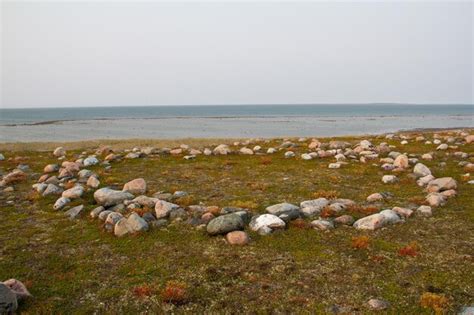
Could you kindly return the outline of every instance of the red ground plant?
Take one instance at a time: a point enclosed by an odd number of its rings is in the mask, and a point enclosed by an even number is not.
[[[414,241],[412,242],[406,246],[399,249],[398,254],[401,256],[409,256],[413,257],[417,256],[419,248],[418,244]]]
[[[361,236],[353,237],[352,240],[351,247],[355,249],[367,249],[370,242],[370,238],[367,236],[363,235]]]
[[[163,301],[167,303],[175,304],[177,305],[186,303],[189,297],[188,294],[187,287],[184,283],[175,281],[168,281],[166,284],[165,288],[162,290],[161,295]]]

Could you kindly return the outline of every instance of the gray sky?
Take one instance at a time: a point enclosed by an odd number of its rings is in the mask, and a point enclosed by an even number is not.
[[[108,106],[133,105],[299,103],[353,103],[376,102],[426,103],[474,103],[473,86],[473,2],[371,2],[231,3],[97,2],[25,2],[3,1],[1,5],[2,42],[1,69],[2,107]]]

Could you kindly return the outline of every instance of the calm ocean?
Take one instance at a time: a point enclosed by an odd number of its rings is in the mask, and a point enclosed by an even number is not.
[[[310,136],[328,136],[372,134],[422,128],[459,128],[464,127],[473,128],[474,105],[405,105],[372,104],[368,105],[261,105],[191,106],[121,107],[67,108],[21,109],[0,109],[0,142],[35,141],[69,141],[93,139],[160,138],[220,138]]]

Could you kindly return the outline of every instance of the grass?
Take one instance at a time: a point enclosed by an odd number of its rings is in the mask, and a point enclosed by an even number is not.
[[[39,198],[30,192],[32,180],[16,185],[14,194],[0,194],[0,280],[16,278],[26,283],[34,297],[21,304],[21,311],[27,313],[144,313],[148,312],[201,313],[265,313],[276,312],[307,313],[324,312],[332,305],[342,305],[367,313],[366,302],[372,297],[386,299],[391,303],[390,313],[429,314],[435,311],[454,313],[462,306],[472,304],[474,300],[474,274],[472,245],[474,241],[474,187],[461,182],[465,170],[458,165],[459,158],[445,156],[445,152],[434,152],[434,161],[423,161],[437,177],[452,176],[459,182],[458,194],[443,207],[435,210],[432,218],[412,217],[407,222],[369,233],[342,226],[328,232],[317,231],[308,226],[308,220],[293,222],[288,229],[268,236],[250,233],[252,241],[247,247],[228,246],[221,237],[210,237],[203,231],[191,228],[183,223],[172,223],[165,229],[154,229],[149,232],[118,239],[106,232],[97,221],[90,220],[87,214],[94,206],[91,191],[72,205],[85,203],[86,213],[79,220],[71,221],[62,213],[51,210],[55,197]],[[186,161],[180,156],[163,156],[114,162],[108,172],[99,166],[89,167],[100,175],[101,185],[121,188],[125,182],[138,177],[146,178],[149,192],[185,190],[189,195],[175,201],[184,205],[201,202],[207,205],[244,207],[260,213],[269,205],[285,201],[297,204],[302,201],[319,197],[352,199],[359,204],[347,212],[357,218],[393,206],[414,207],[421,203],[424,194],[408,171],[398,174],[399,183],[385,186],[380,179],[386,173],[370,161],[365,164],[353,162],[338,169],[328,169],[331,158],[311,160],[284,159],[283,151],[270,156],[198,156],[194,161]],[[41,174],[44,165],[56,162],[50,152],[57,144],[1,144],[7,159],[0,164],[3,173],[16,167],[20,159],[8,161],[8,157],[19,157],[36,173]],[[84,151],[93,152],[101,144],[108,144],[117,149],[156,144],[172,147],[185,143],[198,147],[224,142],[220,140],[83,142],[66,145],[70,159]],[[375,144],[385,141],[397,146],[396,151],[418,154],[435,151],[436,146],[412,142],[402,147],[397,140],[388,141],[383,138],[371,137]],[[394,196],[372,206],[364,201],[373,192],[389,192]],[[458,148],[473,155],[474,148],[472,144]],[[294,150],[298,155],[305,152],[304,143]],[[278,146],[279,142],[273,140],[261,147]],[[355,143],[356,138],[342,138]],[[11,198],[13,205],[5,203]]]

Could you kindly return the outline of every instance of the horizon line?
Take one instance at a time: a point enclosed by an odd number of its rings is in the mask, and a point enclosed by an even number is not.
[[[413,106],[442,106],[451,105],[470,106],[474,106],[474,103],[407,103],[385,102],[372,102],[368,103],[274,103],[276,104],[268,103],[254,103],[232,104],[190,104],[168,105],[97,105],[75,106],[62,106],[18,107],[6,107],[0,106],[0,110],[7,109],[41,109],[86,108],[109,108],[132,107],[203,107],[232,106],[287,106],[291,105],[300,106],[347,106],[376,105],[390,105]]]

